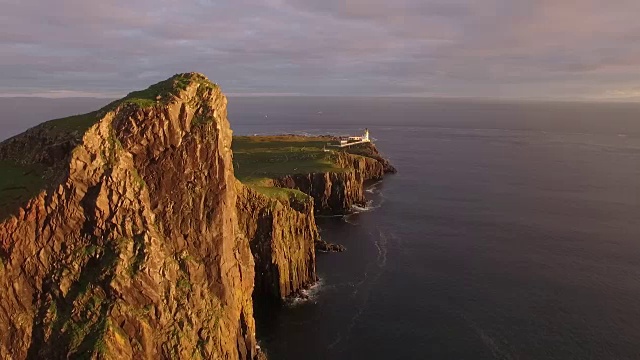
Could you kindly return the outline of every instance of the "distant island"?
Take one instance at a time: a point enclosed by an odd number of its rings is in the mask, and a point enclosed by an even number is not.
[[[366,134],[343,139],[325,136],[307,137],[293,135],[232,137],[226,110],[227,99],[218,86],[199,73],[184,73],[129,95],[92,113],[48,121],[0,143],[0,293],[0,358],[203,358],[256,359],[265,356],[256,344],[253,298],[280,301],[316,282],[315,251],[343,250],[320,239],[314,216],[318,214],[348,214],[353,206],[366,203],[362,184],[396,170],[381,156]]]

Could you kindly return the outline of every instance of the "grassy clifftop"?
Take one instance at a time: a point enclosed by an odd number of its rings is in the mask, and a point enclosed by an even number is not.
[[[107,112],[113,110],[119,106],[128,104],[132,104],[141,108],[145,108],[169,102],[175,96],[186,89],[190,83],[198,83],[204,91],[205,88],[218,88],[217,84],[211,82],[203,75],[196,73],[185,73],[181,74],[177,74],[166,80],[157,83],[150,86],[146,89],[132,92],[123,98],[115,101],[96,111],[85,114],[76,115],[52,120],[46,122],[38,126],[45,128],[53,132],[59,132],[66,133],[71,135],[75,132],[82,133],[94,124]]]
[[[297,190],[272,187],[269,180],[275,178],[287,175],[301,173],[326,172],[332,171],[337,172],[343,170],[332,161],[332,152],[325,152],[324,148],[331,138],[323,137],[312,137],[288,135],[280,136],[237,136],[233,138],[232,148],[234,156],[234,170],[236,178],[246,185],[267,196],[288,202],[305,199],[307,195]]]
[[[168,79],[150,86],[146,89],[129,93],[126,97],[115,101],[96,111],[47,121],[0,143],[0,213],[1,220],[60,176],[66,165],[64,158],[78,145],[89,128],[100,121],[109,112],[129,105],[132,111],[170,103],[191,85],[197,85],[197,95],[218,87],[203,75],[196,73],[176,74]]]
[[[237,136],[233,138],[232,148],[234,156],[234,167],[235,175],[241,182],[270,197],[284,200],[308,196],[297,190],[285,188],[273,187],[271,180],[290,175],[333,172],[338,173],[348,170],[338,164],[338,153],[343,152],[377,159],[379,156],[371,144],[362,144],[346,148],[339,148],[327,146],[335,139],[329,136],[320,136],[316,137],[292,135],[278,135],[274,136]]]
[[[260,186],[265,184],[270,179],[287,175],[318,172],[343,171],[332,161],[335,156],[332,150],[325,151],[324,149],[331,139],[327,137],[312,137],[288,135],[281,136],[237,136],[233,137],[234,168],[236,177],[244,184]]]

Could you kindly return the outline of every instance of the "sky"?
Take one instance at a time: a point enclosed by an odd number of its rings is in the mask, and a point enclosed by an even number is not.
[[[0,0],[0,96],[91,97],[117,97],[167,78],[176,73],[195,71],[203,73],[232,95],[299,95],[476,97],[534,99],[640,100],[640,0],[245,0]]]

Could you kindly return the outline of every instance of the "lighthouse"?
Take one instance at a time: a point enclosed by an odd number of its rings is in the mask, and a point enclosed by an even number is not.
[[[363,135],[362,141],[367,142],[371,141],[370,140],[369,136],[369,132],[368,128],[365,128],[364,137]]]

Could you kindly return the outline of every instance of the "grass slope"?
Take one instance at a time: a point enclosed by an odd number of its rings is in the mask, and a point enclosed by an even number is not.
[[[42,169],[36,166],[27,166],[18,164],[11,161],[0,161],[0,190],[0,220],[5,218],[14,210],[24,203],[24,201],[37,195],[44,186],[44,181],[42,177]]]
[[[308,199],[307,195],[297,190],[282,188],[271,187],[269,180],[287,175],[304,174],[319,172],[339,172],[344,170],[336,165],[333,159],[335,155],[335,149],[327,146],[331,139],[324,137],[313,137],[289,135],[279,136],[237,136],[233,138],[232,148],[234,156],[234,167],[235,175],[240,181],[266,196],[291,203]],[[325,148],[330,150],[325,152]]]
[[[288,135],[286,136],[237,136],[233,138],[232,148],[234,155],[234,168],[236,177],[242,182],[249,185],[262,186],[271,179],[287,175],[334,171],[344,171],[332,162],[333,151],[325,152],[323,149],[330,140],[320,137],[309,137]]]
[[[129,93],[126,97],[115,101],[96,111],[90,113],[77,115],[51,120],[40,125],[51,131],[56,131],[62,133],[70,133],[74,132],[83,133],[100,119],[101,115],[123,104],[134,104],[142,108],[150,107],[160,103],[164,103],[171,99],[171,97],[186,89],[191,82],[196,82],[209,87],[217,87],[217,85],[206,80],[206,78],[198,74],[190,73],[177,74],[166,80],[157,83],[150,86],[146,89]]]
[[[176,74],[168,79],[150,86],[144,90],[131,92],[125,97],[111,103],[99,110],[85,114],[81,114],[47,121],[21,134],[0,143],[0,148],[10,149],[14,140],[19,144],[28,132],[32,136],[50,139],[44,143],[59,143],[71,139],[79,141],[87,130],[101,119],[106,112],[110,111],[123,104],[132,104],[144,108],[168,102],[175,95],[186,89],[189,84],[194,83],[199,84],[198,93],[213,88],[218,88],[216,84],[212,83],[202,75],[195,73]],[[9,214],[47,186],[43,178],[44,168],[39,164],[30,164],[25,153],[21,151],[7,151],[13,155],[6,158],[0,158],[0,220],[4,219]],[[43,151],[38,148],[33,148],[32,151]]]

